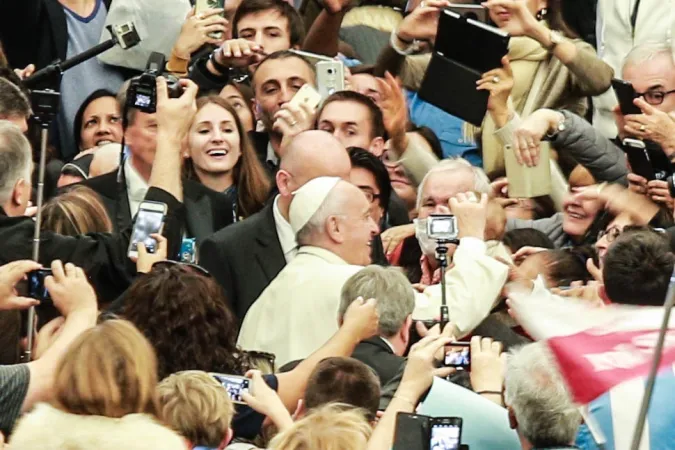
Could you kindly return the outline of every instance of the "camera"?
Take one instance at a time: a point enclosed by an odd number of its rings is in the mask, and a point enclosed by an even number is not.
[[[162,53],[153,52],[150,56],[145,70],[142,74],[132,79],[127,92],[125,108],[134,108],[149,114],[156,112],[157,100],[157,92],[156,83],[157,77],[162,76],[167,80],[168,93],[170,98],[177,98],[181,96],[182,92],[182,88],[177,77],[165,72],[165,68],[166,62],[165,57]]]
[[[117,44],[124,50],[131,48],[138,44],[141,40],[133,22],[127,22],[120,25],[109,25],[107,28],[110,33],[114,38]]]
[[[431,239],[439,241],[453,241],[458,239],[458,229],[456,217],[450,214],[432,214],[427,219],[427,236]]]

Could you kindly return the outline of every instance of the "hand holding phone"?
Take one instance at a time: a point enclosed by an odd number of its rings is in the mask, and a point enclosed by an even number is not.
[[[167,212],[167,205],[163,203],[146,201],[141,203],[133,228],[128,253],[129,258],[138,258],[138,243],[143,242],[145,249],[148,253],[154,253],[157,248],[157,241],[150,236],[153,234],[160,234],[163,226],[165,216]]]
[[[282,147],[284,147],[293,137],[302,132],[313,128],[316,114],[316,108],[321,100],[318,94],[312,86],[305,84],[298,91],[290,101],[282,106],[274,115],[273,129],[283,135]]]
[[[250,392],[250,381],[248,378],[240,376],[214,373],[209,373],[213,378],[220,383],[223,388],[225,388],[229,396],[233,403],[241,404],[245,404],[242,395]]]
[[[618,100],[621,112],[623,115],[642,114],[642,110],[633,103],[637,95],[632,84],[626,81],[618,79],[612,79],[612,85]]]
[[[40,269],[40,264],[36,262],[28,260],[16,261],[0,266],[0,310],[26,309],[30,307],[39,304],[38,300],[28,297],[27,283],[23,280],[33,271]],[[19,288],[23,285],[24,289]]]
[[[471,350],[469,342],[455,342],[445,347],[445,357],[443,363],[444,367],[451,367],[460,370],[471,371]]]
[[[224,18],[224,12],[225,0],[196,0],[195,7],[195,15],[202,20],[207,19],[209,16],[214,14],[212,10],[218,10],[218,17],[213,18],[222,20],[207,20],[204,24],[204,31],[209,31],[208,36],[217,41],[222,39],[225,31],[226,31],[225,26],[227,23]]]

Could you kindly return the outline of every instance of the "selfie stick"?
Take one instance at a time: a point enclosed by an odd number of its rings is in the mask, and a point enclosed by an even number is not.
[[[671,276],[664,306],[664,314],[656,345],[649,375],[647,380],[644,397],[643,398],[631,446],[631,450],[638,450],[644,429],[649,407],[661,361],[665,338],[666,333],[669,327],[670,318],[672,309],[675,302],[675,269]]]
[[[31,104],[33,111],[33,119],[41,126],[41,137],[37,189],[37,210],[32,248],[32,259],[39,263],[42,210],[44,199],[44,184],[48,137],[48,129],[58,113],[60,102],[59,88],[61,75],[67,70],[98,55],[111,48],[119,42],[118,38],[110,27],[111,39],[89,49],[63,62],[57,61],[37,72],[22,82],[27,87],[34,87],[42,81],[51,87],[43,90],[31,90]],[[27,343],[24,358],[25,363],[31,361],[34,341],[33,331],[35,327],[35,306],[28,308],[27,321]],[[133,41],[129,40],[126,44]]]
[[[441,334],[449,321],[449,310],[447,304],[446,284],[445,275],[448,263],[447,258],[448,249],[447,245],[453,242],[449,240],[442,239],[437,241],[436,256],[440,266],[441,276],[441,304],[440,313],[441,323]]]

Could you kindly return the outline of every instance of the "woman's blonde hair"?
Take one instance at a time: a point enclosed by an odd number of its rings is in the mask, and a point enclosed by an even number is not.
[[[275,437],[271,442],[269,448],[273,450],[365,450],[369,439],[372,433],[372,428],[361,411],[342,404],[330,404],[314,410],[308,415],[295,423],[289,428]]]
[[[157,380],[157,364],[154,352],[149,342],[130,322],[123,320],[110,320],[82,333],[71,346],[64,358],[57,367],[54,385],[54,406],[67,412],[82,415],[95,415],[116,418],[135,413],[144,413],[157,416],[160,409],[156,392]]]
[[[73,185],[65,192],[53,198],[43,206],[41,229],[52,231],[59,234],[71,236],[97,232],[104,232],[109,233],[113,231],[112,223],[105,208],[96,192],[84,185]]]
[[[219,447],[228,434],[234,413],[234,406],[223,386],[205,371],[184,371],[173,374],[161,381],[157,389],[162,410],[162,416],[169,425],[196,446]]]

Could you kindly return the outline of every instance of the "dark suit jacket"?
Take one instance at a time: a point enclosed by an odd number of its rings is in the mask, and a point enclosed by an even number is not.
[[[224,289],[233,310],[241,323],[250,307],[269,284],[285,266],[286,262],[276,230],[273,212],[273,202],[270,202],[259,212],[218,232],[204,241],[199,249],[200,265],[209,270]]]
[[[191,180],[183,180],[183,188],[186,217],[183,227],[188,237],[194,237],[200,242],[212,234],[233,222],[233,200],[225,194],[213,191],[199,183]],[[114,225],[116,231],[127,228],[132,222],[129,203],[126,188],[126,183],[123,178],[118,184],[117,177],[117,171],[83,181],[82,184],[96,191],[100,196]]]
[[[390,347],[378,336],[359,342],[353,353],[352,357],[362,362],[372,368],[377,374],[380,380],[380,385],[384,386],[398,373],[405,361],[405,358],[394,354]]]

